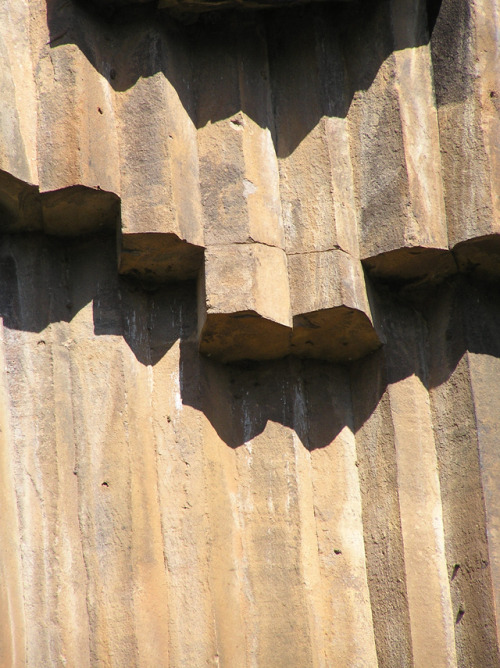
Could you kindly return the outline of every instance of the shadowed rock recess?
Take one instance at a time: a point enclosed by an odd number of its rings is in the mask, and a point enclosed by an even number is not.
[[[11,0],[0,5],[0,666],[325,667],[498,667],[500,631],[500,7],[497,0],[354,0],[299,3],[277,0],[93,0]]]

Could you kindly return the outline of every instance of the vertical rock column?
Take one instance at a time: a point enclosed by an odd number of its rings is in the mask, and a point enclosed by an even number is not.
[[[498,492],[500,481],[500,461],[498,445],[498,435],[500,427],[500,392],[498,382],[500,370],[500,348],[498,334],[500,323],[500,314],[498,308],[498,292],[496,286],[489,290],[480,284],[468,290],[465,300],[463,289],[458,296],[463,309],[468,349],[467,358],[476,431],[476,439],[485,518],[488,554],[481,559],[475,559],[475,563],[466,564],[469,570],[484,569],[488,566],[492,584],[482,608],[487,610],[488,599],[491,591],[496,625],[496,647],[490,642],[488,648],[495,661],[498,662],[500,642],[500,501]]]
[[[2,546],[0,557],[0,606],[3,611],[3,620],[0,630],[0,656],[6,665],[24,665],[26,660],[25,637],[25,624],[21,551],[19,547],[19,522],[13,470],[14,448],[9,420],[9,395],[5,380],[4,340],[3,321],[0,321],[0,367],[1,371],[0,394],[0,499],[2,510],[2,521],[0,525],[0,539]]]
[[[356,432],[356,445],[363,511],[363,523],[367,574],[378,663],[382,666],[413,666],[411,635],[401,522],[401,515],[398,492],[395,439],[394,429],[391,418],[391,407],[387,389],[387,377],[383,350],[351,366],[351,383]]]
[[[29,4],[27,0],[14,3],[3,3],[0,7],[0,88],[2,92],[2,101],[0,107],[0,207],[1,225],[3,230],[30,229],[41,229],[41,213],[37,196],[38,175],[37,170],[36,147],[37,106],[28,27],[30,22]]]
[[[268,32],[272,53],[271,66],[276,114],[276,142],[280,173],[280,188],[286,241],[293,321],[292,354],[338,360],[354,359],[378,347],[379,341],[373,327],[364,278],[358,254],[357,219],[354,203],[353,178],[346,113],[346,96],[344,70],[335,26],[330,25],[333,15],[327,11],[318,15],[293,12],[281,18]]]
[[[263,359],[283,356],[288,350],[291,327],[290,302],[279,193],[279,178],[272,137],[272,117],[266,42],[259,26],[251,25],[234,30],[230,37],[225,33],[199,46],[197,50],[200,77],[198,107],[200,174],[205,220],[205,270],[200,280],[199,319],[200,352],[218,357],[225,361],[248,358]]]
[[[423,347],[426,336],[424,320],[410,310],[397,307],[388,312],[392,330],[388,333],[387,369],[389,383],[388,394],[394,441],[402,541],[413,659],[415,666],[439,665],[452,667],[457,665],[453,614],[446,560],[443,514],[437,456],[429,394],[427,390],[427,371]]]
[[[120,34],[119,57],[116,61],[113,84],[117,91],[117,106],[120,118],[120,151],[122,190],[122,220],[119,263],[121,273],[137,275],[146,280],[178,280],[195,278],[203,259],[203,235],[200,196],[196,131],[190,113],[190,87],[191,69],[184,47],[175,36],[168,34],[152,22],[143,21],[140,28],[136,25],[129,26]]]
[[[498,373],[498,359],[488,347],[497,340],[492,326],[499,308],[467,281],[459,280],[443,286],[429,306],[426,314],[429,330],[431,404],[438,462],[445,534],[445,546],[454,622],[458,665],[485,666],[499,665],[496,615],[494,597],[498,589],[498,504],[494,502],[498,487],[499,471],[496,442],[498,431],[498,393],[491,376]],[[468,338],[467,331],[472,326],[478,336]],[[466,353],[467,348],[474,349],[478,353]]]
[[[355,33],[347,32],[345,51],[353,97],[349,117],[352,136],[360,218],[360,240],[361,256],[370,273],[380,277],[411,281],[438,279],[453,270],[453,262],[446,251],[448,247],[444,205],[442,190],[438,129],[432,82],[432,74],[424,3],[406,0],[381,5],[367,13],[368,22],[354,25]]]
[[[73,3],[57,3],[52,0],[47,3],[46,15],[35,2],[33,8],[33,23],[36,27],[33,41],[35,74],[38,90],[38,121],[37,144],[40,189],[43,212],[43,228],[49,234],[72,235],[97,231],[103,228],[114,229],[118,221],[120,185],[118,151],[113,93],[108,81],[102,74],[100,45],[103,41],[103,30],[99,20],[89,15]],[[83,53],[78,44],[87,44],[87,53]]]
[[[500,264],[500,124],[500,44],[498,38],[500,27],[500,8],[496,0],[473,2],[444,0],[432,36],[432,56],[438,113],[443,166],[445,170],[445,190],[450,246],[454,249],[459,266],[466,271],[477,270],[486,275],[498,275]]]

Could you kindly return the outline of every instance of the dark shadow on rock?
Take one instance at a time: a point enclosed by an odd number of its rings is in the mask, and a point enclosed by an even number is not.
[[[388,0],[374,0],[350,3],[332,2],[262,11],[221,11],[192,16],[190,22],[183,22],[151,3],[122,8],[109,18],[89,10],[89,3],[75,0],[47,0],[50,46],[55,49],[63,44],[75,44],[99,73],[118,91],[129,90],[141,78],[147,78],[161,72],[175,89],[184,107],[197,128],[243,112],[262,127],[270,128],[278,157],[287,157],[324,116],[345,117],[355,93],[370,86],[381,65],[395,49],[413,48],[427,43],[439,13],[440,0],[429,0],[422,3],[420,12],[407,12],[406,25],[392,15]],[[397,32],[391,27],[397,22]]]
[[[499,283],[486,282],[462,275],[458,276],[442,285],[428,301],[423,312],[428,323],[430,356],[429,387],[435,387],[447,380],[465,353],[479,354],[500,358],[500,332]]]
[[[447,381],[466,352],[500,357],[500,310],[498,306],[498,286],[480,282],[468,276],[456,276],[443,283],[424,304],[410,305],[387,286],[380,286],[374,298],[386,339],[384,348],[357,362],[344,366],[320,361],[289,358],[268,362],[222,365],[198,353],[196,285],[191,282],[150,287],[118,276],[116,269],[116,242],[114,234],[64,240],[40,234],[13,234],[0,236],[0,314],[6,328],[41,333],[51,322],[71,322],[82,309],[91,305],[94,335],[122,336],[139,362],[144,365],[155,365],[176,343],[180,342],[179,376],[182,402],[204,414],[220,437],[229,447],[238,447],[263,432],[270,420],[285,426],[297,435],[304,447],[311,450],[329,445],[344,428],[357,432],[376,409],[388,385],[415,374],[429,390]]]
[[[97,289],[104,246],[100,237],[91,241],[83,240],[63,240],[41,234],[23,234],[1,235],[0,240],[0,312],[6,327],[25,331],[40,332],[53,322],[68,322],[86,305],[91,301]],[[85,269],[90,248],[93,256],[92,264],[94,269],[91,277]]]
[[[181,340],[180,375],[181,394],[183,403],[195,408],[205,415],[223,441],[232,448],[238,447],[262,433],[270,420],[283,425],[295,432],[304,446],[311,450],[329,445],[345,426],[352,427],[348,370],[344,367],[328,363],[290,358],[268,362],[254,362],[236,365],[224,365],[214,362],[199,355],[196,342]]]
[[[435,23],[431,41],[431,52],[434,76],[434,86],[437,106],[443,106],[459,102],[471,97],[476,75],[476,65],[474,56],[472,52],[471,28],[471,3],[467,0],[442,0],[437,8],[434,3],[430,2],[429,13],[431,20],[435,17]]]
[[[424,302],[419,298],[415,305],[402,300],[396,292],[392,293],[390,286],[379,286],[376,296],[377,308],[386,340],[384,348],[350,366],[354,415],[354,430],[358,431],[374,411],[388,386],[412,375],[417,376],[429,391],[448,380],[465,354],[474,353],[500,358],[500,311],[498,299],[498,284],[481,281],[467,275],[455,275],[428,293]]]
[[[311,449],[327,446],[346,425],[352,427],[348,370],[341,366],[312,360],[284,359],[271,362],[234,365],[222,365],[202,356],[198,353],[196,287],[195,282],[149,286],[118,276],[116,269],[116,239],[110,234],[76,239],[62,239],[40,234],[13,234],[0,236],[0,314],[7,329],[42,333],[51,323],[72,321],[85,308],[92,308],[93,332],[96,336],[122,336],[139,362],[144,365],[154,365],[180,340],[180,378],[182,402],[204,413],[222,439],[231,447],[238,447],[263,432],[268,421],[280,423],[295,431],[305,447]]]
[[[385,285],[374,297],[386,340],[384,347],[361,360],[345,366],[318,361],[289,358],[268,362],[233,365],[221,365],[199,355],[194,335],[181,342],[180,375],[182,402],[204,413],[222,440],[231,447],[238,447],[262,432],[268,421],[274,421],[293,429],[304,446],[311,450],[327,446],[346,427],[356,433],[375,411],[388,386],[415,374],[429,391],[446,381],[453,373],[460,360],[468,352],[500,357],[500,313],[496,288],[464,276],[455,276],[438,287],[426,303],[413,305]]]
[[[7,328],[41,333],[52,322],[71,322],[83,308],[92,303],[94,331],[96,335],[108,335],[123,336],[141,364],[155,364],[184,333],[196,323],[196,291],[193,282],[156,286],[154,290],[145,289],[136,283],[122,278],[117,273],[116,246],[115,235],[106,234],[74,239],[62,239],[41,234],[14,234],[0,236],[0,315]]]

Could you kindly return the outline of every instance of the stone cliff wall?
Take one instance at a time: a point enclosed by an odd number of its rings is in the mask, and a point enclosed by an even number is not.
[[[2,321],[0,380],[0,666],[170,666],[174,667],[439,666],[495,667],[499,665],[500,601],[500,11],[498,0],[425,2],[405,0],[321,4],[259,12],[176,13],[147,4],[17,0],[0,5],[0,314]]]

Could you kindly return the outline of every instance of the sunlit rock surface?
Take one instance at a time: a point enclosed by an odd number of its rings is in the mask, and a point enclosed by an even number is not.
[[[0,440],[0,666],[344,667],[359,666],[498,666],[500,587],[500,310],[498,292],[500,277],[500,11],[497,0],[327,2],[268,11],[187,13],[142,3],[17,0],[0,6]]]

